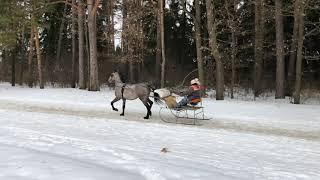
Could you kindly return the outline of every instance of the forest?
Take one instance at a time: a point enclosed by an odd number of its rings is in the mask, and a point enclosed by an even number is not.
[[[10,82],[13,87],[17,84],[43,88],[47,86],[72,87],[92,91],[99,91],[101,85],[106,84],[108,76],[116,69],[123,77],[124,81],[132,83],[139,82],[149,82],[156,87],[172,87],[178,84],[187,85],[190,78],[199,77],[202,85],[216,92],[215,98],[222,101],[228,94],[232,99],[237,89],[251,90],[255,98],[267,91],[273,91],[276,99],[281,99],[287,96],[293,97],[293,103],[300,104],[302,91],[307,90],[314,92],[320,92],[320,0],[152,0],[0,0],[0,82]]]

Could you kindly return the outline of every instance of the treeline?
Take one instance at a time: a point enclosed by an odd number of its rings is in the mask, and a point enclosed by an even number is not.
[[[253,89],[254,95],[258,96],[267,89],[275,89],[275,98],[283,98],[287,95],[294,97],[294,103],[300,103],[301,87],[319,88],[320,62],[320,44],[320,4],[319,0],[173,0],[169,1],[157,0],[1,0],[0,13],[0,37],[1,67],[0,80],[5,81],[11,81],[12,85],[25,83],[32,87],[38,84],[42,88],[48,83],[95,91],[100,90],[100,84],[105,82],[108,75],[116,68],[128,82],[147,81],[153,81],[156,86],[173,86],[182,81],[187,74],[194,71],[190,76],[198,76],[202,84],[216,89],[216,99],[223,100],[227,86],[232,98],[235,87],[248,87]]]

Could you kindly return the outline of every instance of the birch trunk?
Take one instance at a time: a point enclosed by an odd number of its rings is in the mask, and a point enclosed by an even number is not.
[[[39,83],[40,89],[44,89],[43,75],[42,68],[42,62],[41,51],[40,46],[39,35],[37,27],[34,27],[35,41],[37,57],[38,67],[37,65],[38,69],[38,73]]]

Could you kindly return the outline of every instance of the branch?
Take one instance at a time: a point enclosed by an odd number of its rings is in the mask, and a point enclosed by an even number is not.
[[[94,5],[91,11],[91,14],[92,16],[96,14],[98,7],[100,3],[100,0],[96,0]]]
[[[47,6],[58,4],[63,3],[71,6],[72,7],[76,8],[78,11],[78,6],[74,5],[70,2],[67,2],[70,0],[58,0],[60,1],[55,1],[46,3],[45,2],[44,7],[40,7],[35,9],[35,11],[41,10],[42,9],[46,7]]]

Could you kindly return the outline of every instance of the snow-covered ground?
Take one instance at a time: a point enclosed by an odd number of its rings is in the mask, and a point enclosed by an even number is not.
[[[199,126],[189,126],[163,123],[158,117],[159,106],[153,105],[153,115],[149,121],[142,118],[146,112],[145,108],[140,101],[127,101],[126,117],[120,117],[118,112],[111,111],[110,102],[113,98],[112,92],[106,88],[99,92],[91,92],[67,88],[31,89],[23,87],[11,87],[7,84],[0,84],[0,179],[6,180],[35,179],[89,180],[122,179],[136,180],[145,179],[151,180],[174,179],[203,179],[207,180],[218,179],[320,179],[320,105],[298,105],[288,104],[281,101],[267,102],[229,101],[216,101],[208,98],[203,102],[207,116],[213,119],[209,121],[199,122]],[[122,102],[117,102],[116,106],[120,107]],[[164,148],[169,152],[160,152]]]

